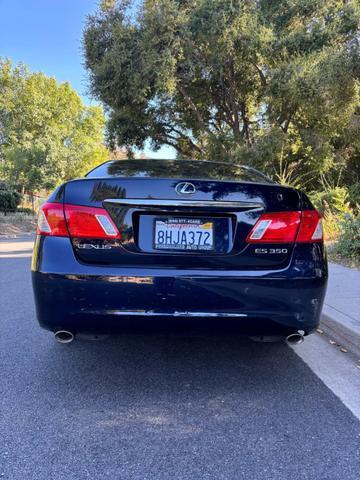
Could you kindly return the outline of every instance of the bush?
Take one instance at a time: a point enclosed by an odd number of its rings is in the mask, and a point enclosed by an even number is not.
[[[342,232],[344,219],[348,216],[352,214],[349,201],[350,200],[347,188],[341,187],[332,187],[326,186],[324,190],[319,192],[314,192],[309,195],[313,203],[322,216],[323,220],[325,240],[330,241],[338,239]]]
[[[24,207],[20,207],[15,211],[18,213],[23,213],[29,215],[34,215],[37,213],[31,208]]]
[[[21,200],[21,196],[18,192],[11,190],[0,190],[0,211],[4,212],[5,214],[9,212],[15,212]]]
[[[327,210],[323,215],[324,237],[326,241],[330,241],[337,240],[342,230],[342,223],[344,217],[340,215],[336,215]]]
[[[343,221],[341,223],[341,231],[336,248],[336,252],[344,257],[348,257],[356,259],[360,259],[360,216],[357,215],[350,214],[345,216]]]
[[[311,200],[322,215],[325,216],[329,213],[336,215],[350,214],[351,212],[349,202],[349,193],[347,189],[343,187],[335,187],[331,188],[327,188],[323,191],[310,193]]]
[[[351,208],[359,213],[360,207],[360,181],[349,186],[349,200]]]

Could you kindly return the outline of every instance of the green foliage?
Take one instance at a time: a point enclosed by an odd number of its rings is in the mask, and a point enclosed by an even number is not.
[[[10,212],[15,212],[21,200],[21,196],[18,192],[11,190],[0,190],[0,211],[5,213],[6,214]]]
[[[321,214],[323,218],[324,234],[327,241],[337,240],[342,232],[342,227],[345,217],[351,214],[351,210],[349,200],[349,194],[347,188],[343,187],[333,187],[326,184],[322,181],[322,186],[323,190],[316,191],[309,194],[311,201]]]
[[[342,215],[350,213],[349,195],[347,189],[343,187],[336,187],[332,188],[327,188],[326,190],[317,192],[313,192],[310,196],[312,202],[322,215],[325,215],[329,212],[335,215]]]
[[[336,252],[343,256],[352,258],[360,259],[360,215],[346,215],[341,225],[342,229],[336,247]]]
[[[359,75],[360,70],[358,37],[360,6],[356,0],[344,2],[328,0],[146,0],[141,3],[136,19],[133,14],[138,1],[103,0],[97,13],[89,18],[84,34],[85,61],[89,72],[93,95],[106,105],[109,114],[108,135],[109,143],[142,148],[148,138],[155,149],[165,144],[175,147],[180,158],[220,158],[256,166],[283,183],[314,188],[318,186],[322,175],[327,174],[332,181],[342,170],[344,184],[357,181],[360,169],[360,146]]]
[[[32,208],[22,207],[18,207],[16,210],[17,213],[22,213],[28,215],[34,215],[35,213],[33,209]]]
[[[323,218],[324,238],[326,242],[333,241],[337,241],[340,235],[342,230],[342,226],[343,216],[341,215],[337,215],[328,210],[324,213]]]
[[[360,182],[353,183],[355,184],[350,185],[348,189],[349,193],[349,201],[351,208],[359,213],[360,213]]]
[[[87,107],[83,105],[81,99],[68,83],[58,84],[54,78],[50,78],[41,73],[31,73],[23,66],[13,67],[10,61],[0,59],[0,160],[0,175],[19,189],[30,191],[52,188],[62,181],[81,175],[90,168],[107,159],[108,153],[103,143],[103,131],[106,124],[101,107]]]

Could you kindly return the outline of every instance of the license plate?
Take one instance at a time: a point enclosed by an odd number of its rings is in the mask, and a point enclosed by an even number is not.
[[[209,251],[214,249],[214,225],[212,221],[206,220],[187,218],[171,218],[167,219],[155,220],[154,249],[169,250],[196,251]]]

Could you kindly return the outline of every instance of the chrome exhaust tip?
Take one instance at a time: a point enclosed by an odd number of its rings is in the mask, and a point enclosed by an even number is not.
[[[290,345],[298,345],[304,342],[304,337],[302,334],[298,333],[294,333],[289,335],[286,337],[286,343]]]
[[[68,331],[64,330],[59,330],[61,331],[56,331],[54,335],[56,340],[60,343],[64,344],[71,343],[74,339],[74,334]]]

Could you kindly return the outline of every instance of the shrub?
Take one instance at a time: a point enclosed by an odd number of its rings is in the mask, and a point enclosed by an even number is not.
[[[333,214],[327,209],[323,215],[324,237],[326,241],[330,241],[337,240],[342,230],[342,226],[343,216]]]
[[[349,201],[351,208],[360,213],[360,181],[349,186]]]
[[[335,187],[331,188],[327,188],[323,191],[310,193],[310,197],[315,206],[319,211],[322,215],[326,216],[329,212],[334,215],[338,215],[349,214],[351,213],[349,202],[349,193],[347,189],[343,187]]]
[[[23,213],[29,215],[34,215],[37,213],[31,208],[24,207],[20,207],[15,211],[18,213]]]
[[[359,259],[360,257],[360,216],[358,215],[348,214],[350,215],[346,215],[341,223],[341,231],[336,248],[337,253],[343,256],[348,257]]]
[[[9,212],[15,212],[21,200],[21,196],[18,192],[11,190],[0,190],[0,211],[4,212],[5,214]]]

